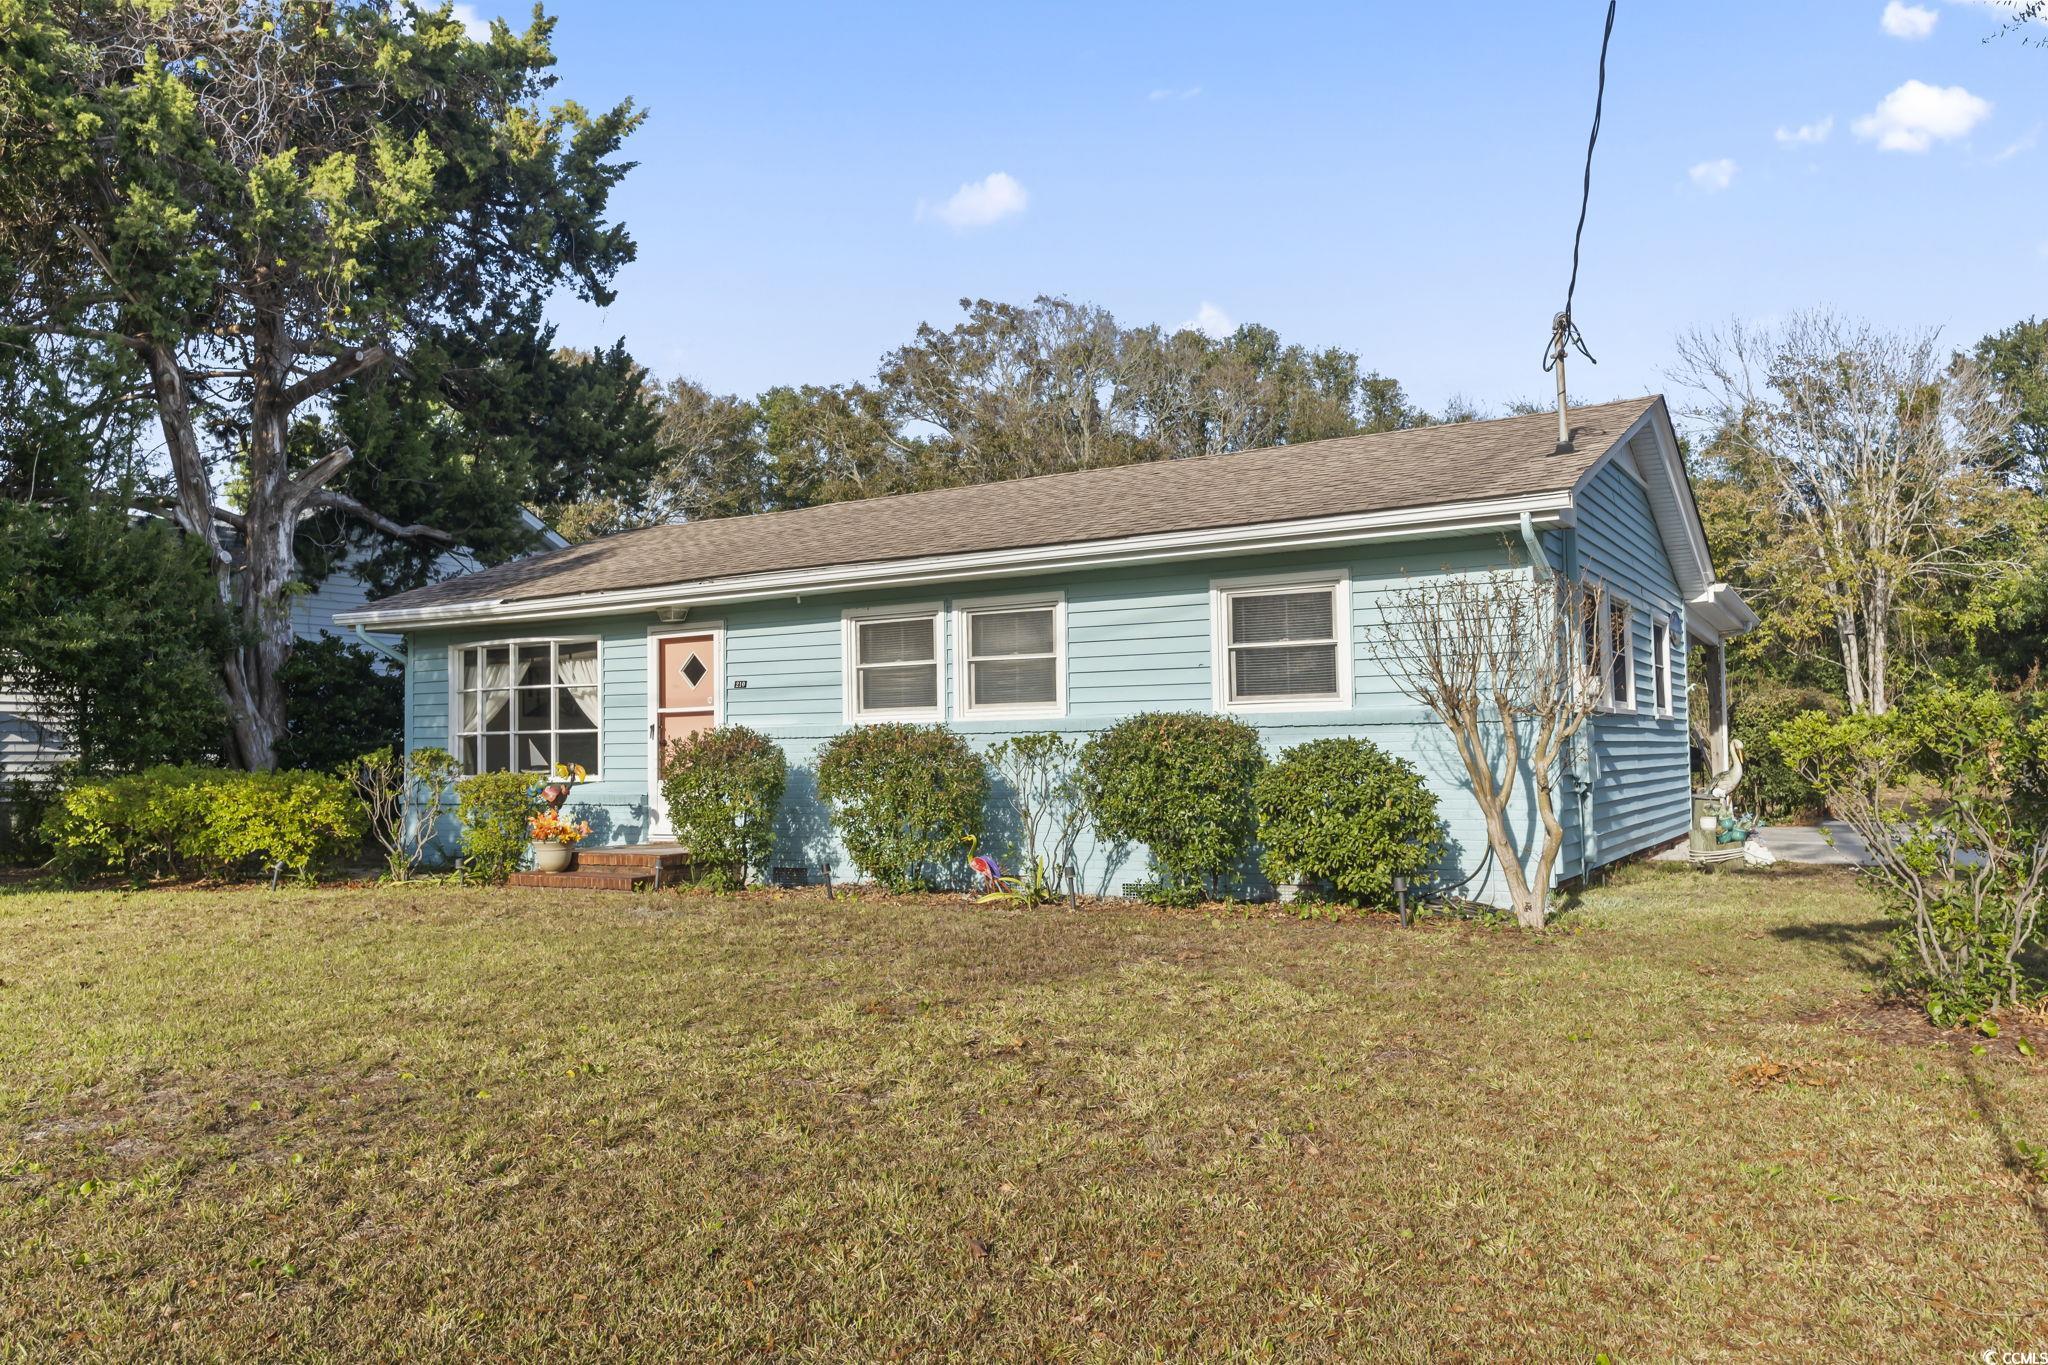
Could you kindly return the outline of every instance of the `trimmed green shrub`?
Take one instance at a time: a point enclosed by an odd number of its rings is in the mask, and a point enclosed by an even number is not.
[[[1803,714],[1780,730],[1776,739],[1789,760],[1826,795],[1831,812],[1854,828],[1873,856],[1866,875],[1879,891],[1892,923],[1892,984],[1923,999],[1931,1020],[1944,1025],[1973,1022],[2000,1005],[2021,1003],[2044,988],[2037,957],[2048,921],[2048,815],[2029,799],[2029,786],[2048,761],[2048,732],[2021,705],[1995,693],[1940,687],[1916,695],[1883,716]]]
[[[1150,898],[1171,903],[1188,903],[1244,864],[1257,828],[1252,788],[1266,765],[1257,732],[1247,724],[1229,717],[1161,711],[1133,716],[1096,735],[1083,748],[1079,767],[1089,811],[1104,836],[1146,845],[1158,876]]]
[[[749,873],[764,867],[773,847],[773,824],[787,784],[787,763],[781,747],[759,732],[745,726],[724,726],[683,737],[670,745],[662,766],[662,789],[676,838],[689,850],[697,876],[718,890],[744,887]]]
[[[1360,738],[1327,738],[1292,747],[1260,774],[1254,786],[1263,869],[1274,882],[1322,882],[1353,903],[1384,906],[1393,903],[1393,877],[1414,877],[1434,867],[1443,853],[1443,830],[1436,797],[1413,766]]]
[[[463,856],[463,879],[472,883],[498,884],[520,869],[532,839],[528,821],[542,809],[538,791],[548,781],[542,773],[494,772],[467,777],[457,785],[457,812]]]
[[[983,762],[963,738],[942,726],[883,724],[853,728],[833,738],[821,752],[817,767],[817,792],[831,807],[834,828],[857,866],[889,890],[901,891],[958,880],[962,874],[968,838],[980,835],[988,777]]]
[[[60,794],[42,824],[58,868],[69,875],[118,870],[139,878],[152,873],[222,876],[281,865],[301,877],[360,846],[365,827],[361,807],[349,785],[329,773],[237,772],[190,766],[159,766],[137,774],[77,783]]]

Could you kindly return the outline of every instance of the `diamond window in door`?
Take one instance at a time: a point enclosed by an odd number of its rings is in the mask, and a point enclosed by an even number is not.
[[[715,685],[713,644],[710,635],[662,637],[658,643],[657,741],[664,752],[676,739],[711,728],[714,722]]]

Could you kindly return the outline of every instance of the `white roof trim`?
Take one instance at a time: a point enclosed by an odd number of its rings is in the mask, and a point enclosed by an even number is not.
[[[1642,482],[1678,585],[1689,606],[1689,617],[1703,618],[1701,623],[1720,634],[1738,634],[1755,627],[1758,618],[1732,587],[1716,578],[1705,534],[1682,459],[1681,449],[1665,403],[1660,398],[1581,476],[1573,491],[1575,497],[1611,463],[1619,464]],[[1645,451],[1636,443],[1647,436],[1651,450]]]
[[[1417,537],[1512,530],[1525,513],[1541,524],[1569,522],[1573,493],[1566,491],[1214,529],[1158,533],[1107,540],[827,566],[541,599],[479,601],[386,611],[372,607],[336,615],[337,623],[392,630],[472,623],[634,613],[666,606],[691,606],[863,588],[998,577],[1058,569],[1077,569]]]

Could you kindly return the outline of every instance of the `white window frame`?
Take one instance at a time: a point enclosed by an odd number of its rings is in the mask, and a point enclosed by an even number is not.
[[[595,644],[597,651],[598,708],[596,729],[599,767],[586,769],[586,781],[600,781],[605,739],[604,714],[606,643],[602,636],[586,634],[503,637],[457,643],[448,646],[448,748],[461,766],[463,739],[484,733],[462,729],[462,699],[464,692],[464,656],[468,650],[486,650],[502,646],[510,649],[513,669],[517,669],[517,648],[522,645],[549,644],[559,648],[566,645]],[[551,699],[550,736],[559,736],[559,698]],[[517,683],[507,689],[514,693],[511,724],[516,726]],[[493,770],[479,766],[479,774],[492,771],[536,772],[524,769]],[[505,732],[515,737],[520,732],[515,729]],[[579,730],[570,733],[591,733]]]
[[[957,649],[954,672],[954,711],[962,719],[1023,718],[1064,718],[1067,713],[1067,690],[1068,654],[1064,592],[1055,592],[955,600],[952,606],[953,636]],[[977,614],[1049,609],[1053,612],[1055,700],[1049,704],[975,705],[972,698],[972,641],[971,618]],[[1036,656],[990,656],[995,657],[1040,657]]]
[[[1672,652],[1673,626],[1669,618],[1660,616],[1652,619],[1652,656],[1653,698],[1658,716],[1665,719],[1675,716],[1675,683]]]
[[[944,625],[946,614],[940,602],[849,608],[842,613],[842,671],[843,719],[846,724],[907,723],[933,723],[945,720],[947,690],[948,646]],[[899,709],[863,712],[859,705],[858,625],[865,622],[928,619],[933,635],[933,666],[937,670],[934,692],[935,703],[931,708]]]
[[[1353,706],[1354,632],[1352,621],[1349,571],[1337,568],[1213,580],[1211,584],[1212,703],[1218,713],[1258,713],[1350,710]],[[1234,598],[1319,587],[1333,595],[1332,622],[1336,659],[1336,694],[1326,697],[1293,697],[1240,700],[1231,697],[1233,681],[1230,608]]]
[[[1633,626],[1635,611],[1632,602],[1609,593],[1601,602],[1600,623],[1601,706],[1604,711],[1614,714],[1635,713],[1638,709]],[[1613,690],[1615,633],[1613,619],[1617,609],[1622,614],[1628,642],[1628,666],[1625,671],[1626,696],[1618,699]]]

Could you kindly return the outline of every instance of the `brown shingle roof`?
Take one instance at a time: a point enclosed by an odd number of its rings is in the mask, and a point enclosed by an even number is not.
[[[1554,412],[1348,437],[1213,456],[1086,470],[757,515],[650,527],[521,559],[373,602],[372,612],[534,599],[684,584],[741,575],[1241,526],[1568,490],[1660,398],[1646,397],[1572,409],[1574,451],[1556,455]]]

